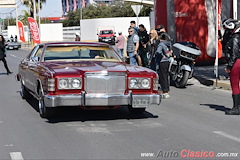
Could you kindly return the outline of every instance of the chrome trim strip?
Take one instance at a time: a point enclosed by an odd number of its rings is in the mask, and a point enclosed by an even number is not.
[[[123,106],[128,105],[132,105],[132,100],[135,99],[149,99],[149,104],[145,106],[147,107],[151,105],[159,105],[161,101],[161,97],[160,94],[137,95],[133,95],[131,91],[126,96],[125,94],[121,95],[116,95],[96,94],[86,94],[84,91],[80,94],[57,95],[46,95],[44,96],[44,100],[46,107],[50,107],[67,106],[114,106],[118,105]],[[137,108],[139,106],[132,106]]]
[[[83,74],[86,76],[124,76],[128,75],[124,72],[109,72],[106,70],[102,70],[104,71],[94,72],[87,72]]]

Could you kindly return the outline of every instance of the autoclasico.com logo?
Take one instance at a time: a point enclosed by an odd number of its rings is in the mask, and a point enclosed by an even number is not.
[[[153,153],[141,153],[141,157],[144,158],[205,158],[217,158],[215,157],[224,158],[236,158],[238,157],[238,153],[216,153],[213,151],[208,151],[202,150],[198,151],[188,150],[181,150],[180,152],[174,151],[167,151],[159,150],[159,152],[157,154]]]

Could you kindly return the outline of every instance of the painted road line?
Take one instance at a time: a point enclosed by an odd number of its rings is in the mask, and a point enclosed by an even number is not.
[[[21,152],[10,152],[11,160],[24,160],[22,155]]]
[[[240,143],[240,138],[236,137],[226,133],[219,131],[213,131],[213,133],[217,134],[222,136],[233,140]]]
[[[10,54],[12,57],[17,57],[17,56]]]

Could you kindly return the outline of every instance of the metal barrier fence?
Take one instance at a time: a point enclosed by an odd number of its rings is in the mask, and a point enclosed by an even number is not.
[[[66,41],[74,41],[76,36],[75,37],[76,32],[80,33],[80,26],[75,26],[71,27],[63,27],[63,40]]]

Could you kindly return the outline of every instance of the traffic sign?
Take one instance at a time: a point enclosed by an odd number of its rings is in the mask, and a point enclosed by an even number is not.
[[[138,16],[143,6],[144,5],[131,5],[131,6],[133,10],[136,15],[137,16]]]

